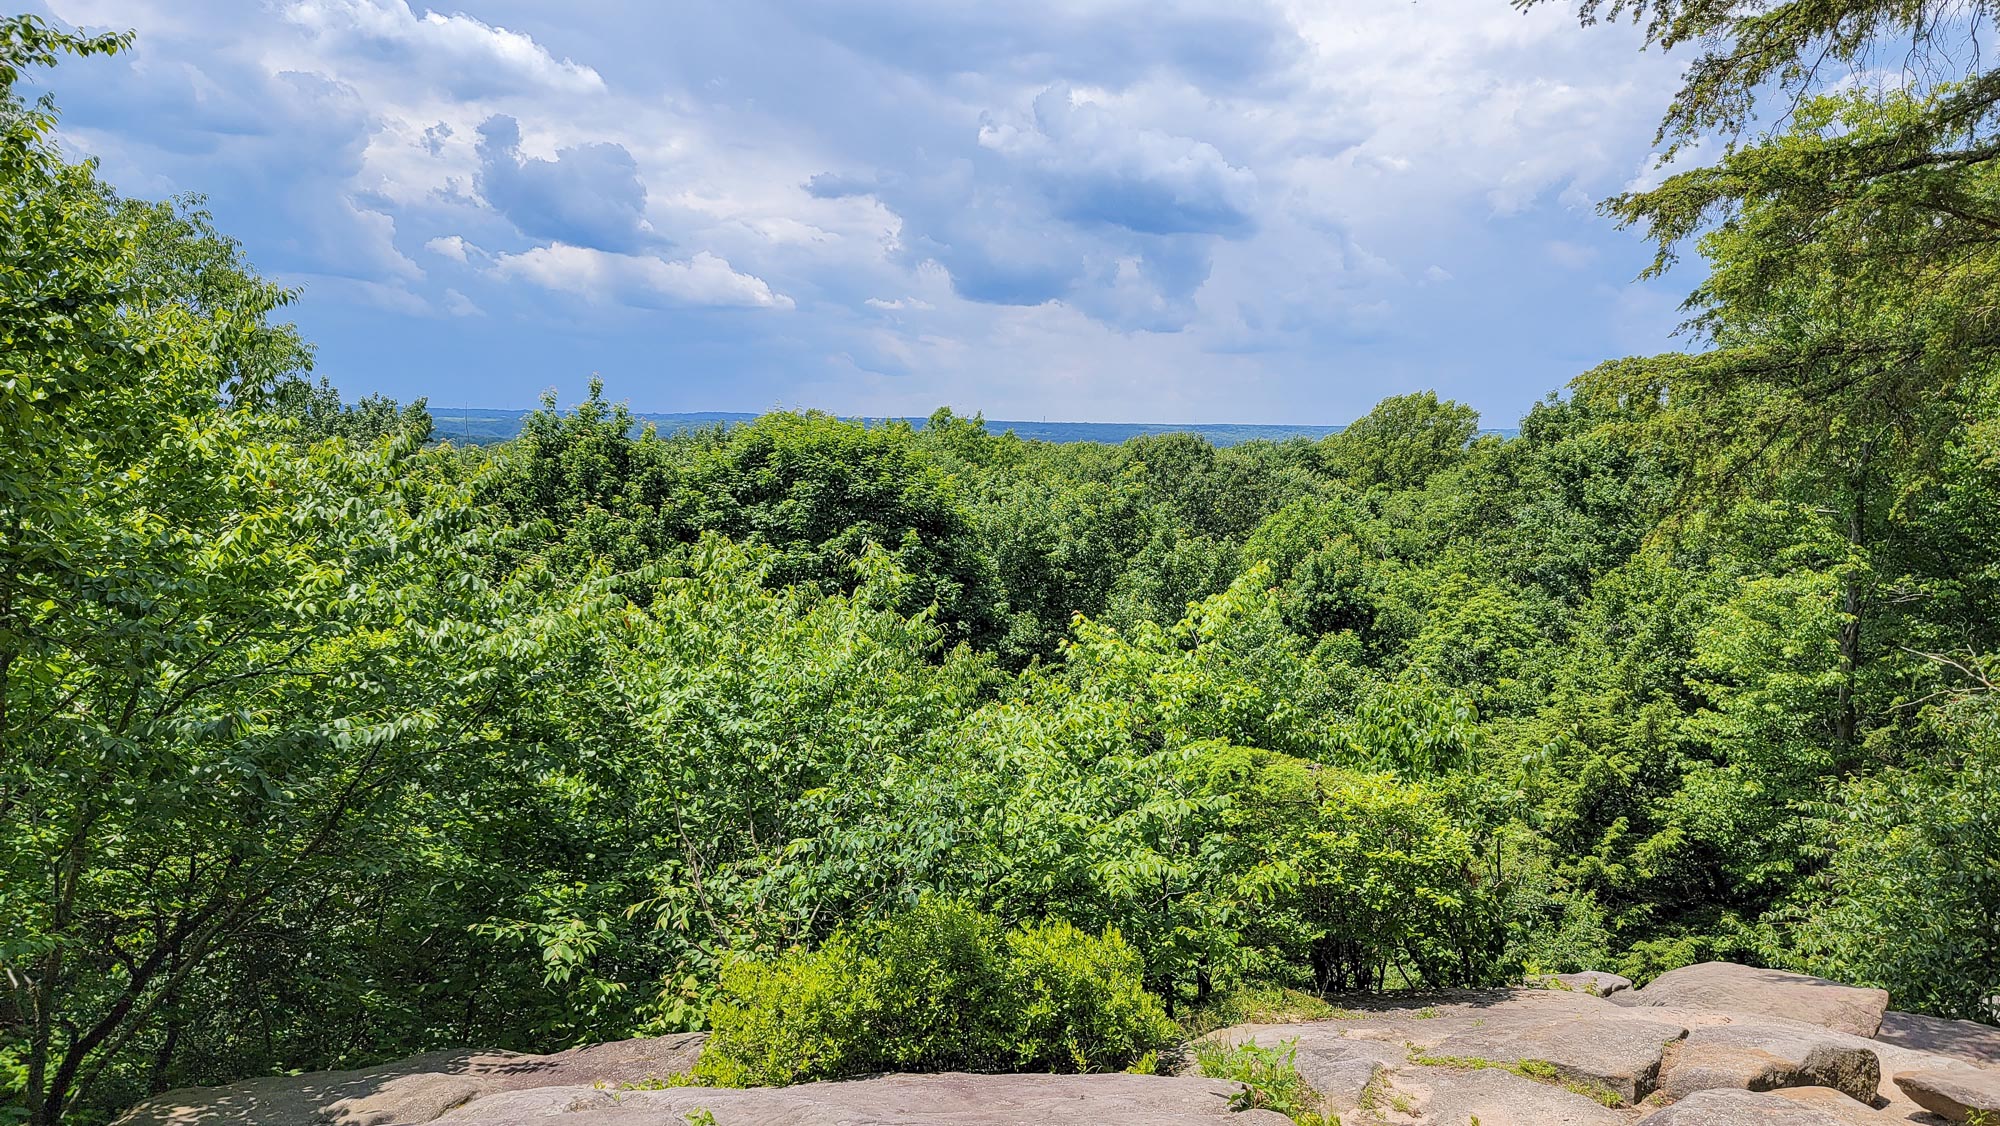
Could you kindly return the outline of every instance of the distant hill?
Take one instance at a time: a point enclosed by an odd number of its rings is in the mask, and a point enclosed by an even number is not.
[[[1172,433],[1193,433],[1202,435],[1215,446],[1224,447],[1255,440],[1282,441],[1294,438],[1317,440],[1344,428],[1340,426],[1245,424],[1159,424],[1028,421],[987,419],[986,426],[993,433],[1013,432],[1021,438],[1057,443],[1090,442],[1117,444],[1138,436]],[[517,438],[527,411],[478,408],[432,408],[435,437],[461,444],[490,444]],[[739,412],[635,413],[635,417],[654,424],[664,433],[742,424],[752,421],[759,415]],[[882,421],[903,421],[919,428],[926,422],[922,417]],[[1515,430],[1486,431],[1511,436]]]

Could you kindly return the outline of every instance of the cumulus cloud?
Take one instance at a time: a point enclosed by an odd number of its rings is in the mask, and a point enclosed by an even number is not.
[[[475,182],[479,193],[525,235],[606,251],[631,252],[655,240],[645,215],[647,193],[631,153],[621,145],[597,141],[557,149],[555,161],[522,155],[519,123],[512,117],[497,114],[480,125],[478,149],[481,165]]]
[[[459,263],[466,263],[468,259],[468,245],[462,237],[457,235],[433,237],[425,242],[425,248],[440,256]]]
[[[702,358],[681,405],[750,407],[820,398],[831,409],[923,413],[941,400],[1002,411],[1136,417],[1354,417],[1385,390],[1432,385],[1501,417],[1600,357],[1637,348],[1656,311],[1663,342],[1675,302],[1616,298],[1645,251],[1595,216],[1588,202],[1662,174],[1646,159],[1651,121],[1673,88],[1674,61],[1635,54],[1631,29],[1582,30],[1554,4],[1521,13],[1493,0],[1330,6],[1305,0],[857,0],[853,3],[559,9],[525,0],[266,0],[27,0],[77,25],[138,28],[132,55],[65,66],[52,83],[66,112],[62,139],[135,195],[206,191],[221,223],[269,273],[311,283],[303,319],[336,369],[345,350],[381,389],[440,401],[531,402],[555,365],[639,374],[641,406],[664,339]],[[433,384],[454,377],[436,354],[483,357],[459,396]],[[796,309],[783,320],[712,316],[712,307]],[[319,315],[344,303],[369,308],[365,319]]]
[[[792,298],[774,292],[762,279],[735,271],[725,259],[703,250],[686,261],[668,261],[646,255],[627,255],[559,243],[514,254],[498,254],[490,272],[498,278],[523,280],[548,290],[639,307],[685,306],[793,309]]]
[[[419,17],[404,0],[295,0],[284,8],[287,18],[338,51],[364,63],[396,68],[407,74],[420,75],[458,97],[476,97],[520,89],[567,93],[601,91],[605,84],[596,70],[565,59],[558,60],[530,36],[462,14],[445,15],[428,9]]]
[[[1031,122],[1023,126],[986,122],[978,134],[979,145],[1025,164],[1047,193],[1056,216],[1073,222],[1107,224],[1146,234],[1247,234],[1254,226],[1256,175],[1225,160],[1212,144],[1160,131],[1129,126],[1098,105],[1079,101],[1069,87],[1055,84],[1034,99]]]
[[[805,180],[807,194],[826,201],[868,197],[890,209],[900,223],[897,247],[905,263],[937,262],[947,271],[958,296],[978,303],[1025,306],[1061,301],[1121,331],[1180,331],[1196,317],[1195,295],[1210,273],[1210,245],[1218,239],[1241,239],[1255,233],[1258,184],[1254,172],[1228,161],[1212,143],[1134,122],[1081,96],[1064,83],[1034,91],[1017,109],[982,113],[964,151],[935,166],[868,174],[825,172]]]

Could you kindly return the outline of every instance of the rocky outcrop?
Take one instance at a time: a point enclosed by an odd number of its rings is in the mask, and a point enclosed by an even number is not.
[[[1827,1101],[1824,1095],[1802,1096],[1791,1091],[1762,1093],[1725,1089],[1712,1089],[1699,1092],[1645,1119],[1652,1126],[1870,1126],[1875,1123],[1884,1126],[1900,1121],[1848,1100],[1850,1106]],[[1847,1099],[1837,1092],[1828,1092],[1836,1099]],[[1800,1091],[1827,1091],[1822,1088],[1805,1088]]]
[[[1399,1088],[1414,1096],[1423,1122],[1468,1123],[1475,1119],[1483,1126],[1619,1126],[1630,1117],[1586,1095],[1554,1084],[1538,1082],[1504,1070],[1488,1069],[1467,1070],[1434,1069],[1406,1076]]]
[[[1632,989],[1633,982],[1622,976],[1599,971],[1580,972],[1543,975],[1532,980],[1530,984],[1538,984],[1545,988],[1554,988],[1586,993],[1594,996],[1607,997]]]
[[[1302,1047],[1295,1054],[1294,1065],[1302,1080],[1320,1095],[1327,1108],[1337,1114],[1349,1113],[1361,1109],[1374,1085],[1393,1066],[1401,1061],[1401,1055],[1380,1044],[1337,1042],[1314,1047]]]
[[[1654,1091],[1665,1052],[1689,1033],[1681,1024],[1644,1019],[1594,1020],[1558,1017],[1517,1023],[1506,1021],[1456,1034],[1440,1042],[1429,1057],[1446,1060],[1475,1059],[1494,1062],[1517,1070],[1535,1063],[1545,1063],[1562,1079],[1581,1083],[1616,1094],[1623,1103],[1635,1104]]]
[[[1886,1013],[1876,1039],[1883,1043],[1918,1051],[1955,1058],[1986,1067],[2000,1067],[2000,1027],[1960,1020],[1954,1020],[1893,1011]]]
[[[1813,976],[1710,961],[1669,971],[1630,995],[1627,1002],[1638,1005],[1726,1011],[1799,1021],[1862,1037],[1875,1037],[1890,1001],[1886,990],[1851,987]]]
[[[148,1100],[121,1116],[116,1126],[207,1126],[233,1123],[245,1126],[401,1126],[428,1122],[461,1105],[508,1091],[556,1087],[609,1088],[659,1081],[693,1066],[705,1037],[699,1033],[592,1045],[546,1056],[498,1052],[435,1052],[372,1068],[297,1076],[259,1078],[225,1086],[171,1091]]]
[[[1131,1126],[1288,1126],[1290,1120],[1272,1112],[1231,1110],[1241,1085],[1217,1080],[1127,1075],[902,1075],[774,1089],[735,1090],[661,1086],[669,1077],[692,1066],[702,1037],[685,1036],[604,1044],[548,1057],[497,1053],[435,1053],[377,1069],[262,1079],[222,1087],[170,1092],[131,1110],[117,1126],[370,1126],[499,1126],[556,1117],[566,1126],[680,1126],[711,1120],[718,1126],[777,1126],[836,1123],[846,1126],[912,1126],[919,1123],[996,1126],[1024,1123]]]
[[[748,1090],[694,1088],[624,1091],[572,1087],[529,1090],[481,1099],[437,1119],[438,1126],[509,1126],[554,1116],[565,1126],[687,1126],[691,1122],[712,1122],[717,1126],[900,1126],[929,1123],[950,1126],[1008,1126],[1019,1123],[1129,1126],[1291,1126],[1286,1116],[1267,1111],[1231,1111],[1238,1084],[1214,1080],[1126,1075],[977,1075],[951,1073],[926,1075],[893,1075],[873,1079]]]
[[[1953,1123],[1968,1122],[1976,1116],[1984,1116],[1989,1120],[2000,1120],[2000,1073],[1942,1069],[1901,1072],[1894,1075],[1894,1082],[1914,1103]]]
[[[1796,1087],[1776,1090],[1770,1094],[1819,1111],[1848,1126],[1884,1126],[1888,1123],[1909,1121],[1906,1115],[1875,1110],[1871,1104],[1855,1100],[1843,1092],[1823,1087]]]
[[[1843,1042],[1820,1032],[1767,1024],[1745,1024],[1704,1028],[1693,1031],[1673,1055],[1663,1089],[1669,1099],[1682,1099],[1698,1091],[1718,1088],[1763,1091],[1795,1087],[1824,1087],[1837,1090],[1856,1100],[1873,1101],[1881,1082],[1880,1058],[1867,1047]]]
[[[1894,1016],[1884,1021],[1876,1012],[1880,994],[1793,975],[1730,967],[1602,997],[1575,987],[1472,991],[1407,998],[1346,999],[1342,1018],[1294,1024],[1239,1026],[1219,1034],[1226,1040],[1297,1044],[1301,1076],[1317,1087],[1305,1059],[1367,1057],[1381,1064],[1353,1113],[1329,1096],[1343,1123],[1407,1126],[1558,1122],[1644,1122],[1651,1126],[1865,1126],[1941,1122],[1896,1079],[1930,1070],[1959,1085],[2000,1078],[2000,1070],[1983,1067],[1987,1026]],[[1704,1002],[1705,989],[1718,979],[1756,983],[1711,1005]],[[1837,1029],[1880,1022],[1886,1038],[1878,1040]],[[1788,991],[1804,1000],[1788,1015],[1779,999]]]
[[[1777,972],[1713,964],[1665,975],[1640,990],[1616,988],[1612,975],[1585,974],[1524,988],[1337,999],[1338,1017],[1301,1023],[1240,1025],[1214,1034],[1227,1043],[1290,1044],[1298,1073],[1345,1126],[1889,1126],[1968,1121],[2000,1104],[2000,1028],[1883,1012],[1880,993]],[[1109,1126],[1284,1126],[1280,1114],[1231,1110],[1238,1084],[1190,1076],[893,1075],[776,1089],[728,1090],[667,1086],[668,1078],[691,1068],[703,1042],[699,1034],[598,1045],[543,1057],[505,1053],[436,1053],[372,1069],[267,1079],[161,1096],[131,1110],[117,1126],[493,1126],[555,1118],[554,1126],[724,1126],[1105,1124]],[[1845,1030],[1879,1025],[1879,1039]]]

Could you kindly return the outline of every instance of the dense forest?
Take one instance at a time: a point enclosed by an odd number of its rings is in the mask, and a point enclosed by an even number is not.
[[[1902,1008],[2000,1022],[2000,718],[1991,693],[2000,643],[2000,262],[1999,74],[1825,96],[1799,61],[1826,44],[1849,60],[1929,19],[1929,5],[1671,3],[1628,4],[1662,45],[1723,41],[1694,65],[1663,136],[1741,135],[1719,160],[1607,205],[1673,254],[1701,254],[1685,352],[1609,361],[1528,410],[1515,437],[1482,435],[1475,411],[1431,394],[1397,395],[1329,438],[1219,447],[1185,434],[1103,445],[1030,442],[944,409],[918,427],[793,414],[661,437],[596,387],[582,404],[544,403],[516,440],[482,449],[433,440],[422,404],[343,403],[282,311],[296,295],[260,277],[195,202],[125,199],[54,143],[55,106],[18,93],[26,69],[124,47],[20,17],[0,24],[0,748],[0,1119],[100,1121],[151,1091],[476,1043],[530,1050],[756,1019],[756,997],[866,962],[881,1012],[898,1006],[899,957],[976,946],[1034,981],[1093,980],[1114,997],[1093,1040],[1027,1031],[971,1062],[1083,1068],[1125,1059],[1245,994],[1470,985],[1590,967],[1643,978],[1704,958],[1736,959],[1890,987]],[[1790,97],[1780,131],[1744,132],[1753,100]],[[781,1076],[839,1072],[794,1054]]]

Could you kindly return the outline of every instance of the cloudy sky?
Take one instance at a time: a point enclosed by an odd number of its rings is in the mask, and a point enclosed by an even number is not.
[[[199,192],[259,269],[304,289],[295,317],[319,347],[320,370],[350,395],[428,396],[435,406],[528,407],[548,387],[573,401],[592,373],[642,411],[820,408],[846,414],[923,414],[942,404],[1000,419],[1344,423],[1385,395],[1429,387],[1477,406],[1497,426],[1601,358],[1665,349],[1691,274],[1635,285],[1647,248],[1595,215],[1594,202],[1649,173],[1652,128],[1673,87],[1679,60],[1641,53],[1630,29],[1580,29],[1561,4],[1517,14],[1505,0],[714,0],[675,4],[606,0],[233,0],[42,0],[43,12],[76,27],[136,29],[137,49],[122,58],[70,63],[46,77],[64,111],[63,141],[129,195]]]

